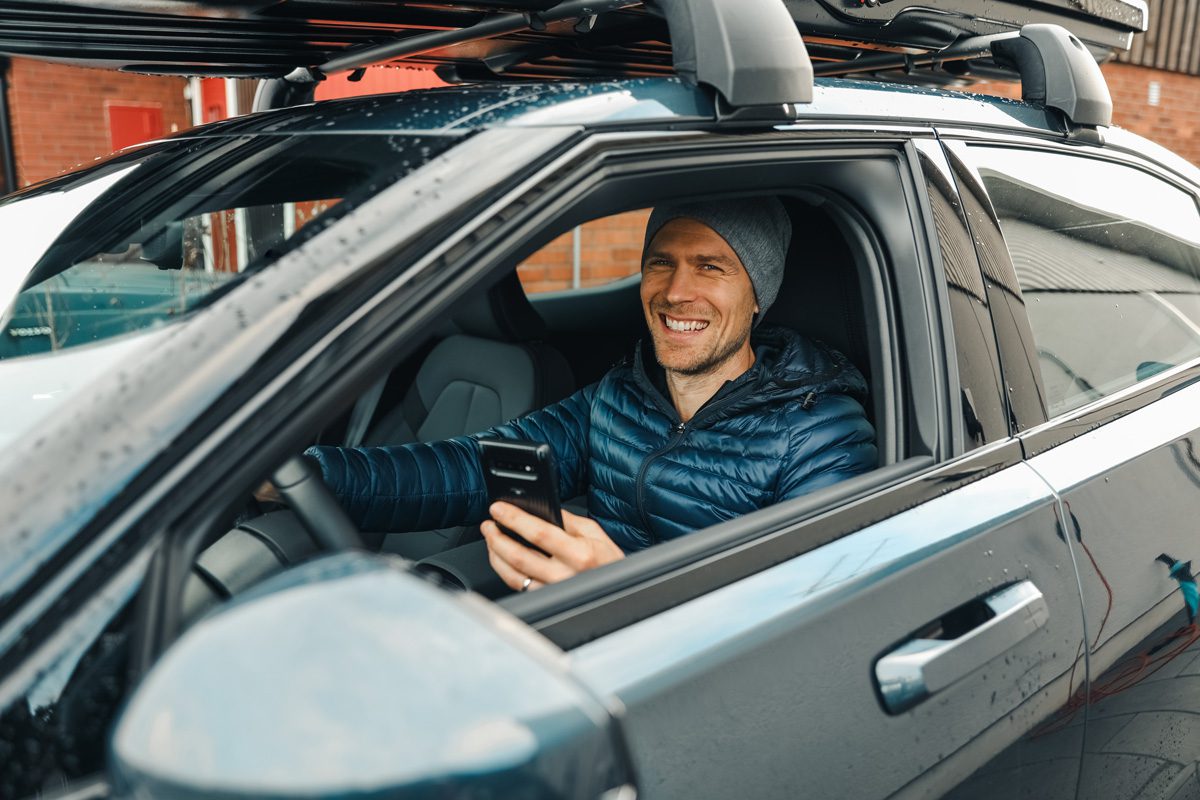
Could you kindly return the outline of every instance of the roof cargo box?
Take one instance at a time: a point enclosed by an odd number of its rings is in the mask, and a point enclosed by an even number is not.
[[[561,7],[579,4],[554,0],[463,0],[414,3],[380,0],[103,0],[86,4],[48,0],[0,0],[0,53],[142,72],[191,75],[282,76],[297,67],[313,68],[384,44],[432,34],[490,30],[489,36],[449,35],[433,40],[431,47],[401,48],[396,60],[439,67],[444,77],[460,80],[665,75],[674,69],[663,7],[679,0],[649,0],[645,3],[598,1],[582,5],[588,13],[563,16]],[[857,62],[885,53],[908,55],[935,53],[971,37],[1017,30],[1029,23],[1059,23],[1084,42],[1099,61],[1130,45],[1132,34],[1147,28],[1147,9],[1144,0],[868,0],[780,0],[803,35],[817,74],[834,74]],[[932,79],[961,77],[974,67],[990,75],[995,64],[987,59],[910,65],[906,69]],[[735,11],[746,0],[715,0]]]

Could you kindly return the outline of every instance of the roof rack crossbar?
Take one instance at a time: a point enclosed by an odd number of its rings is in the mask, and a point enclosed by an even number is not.
[[[919,54],[895,54],[891,53],[865,56],[843,62],[826,62],[814,64],[813,71],[815,76],[840,76],[898,69],[909,71],[917,67],[936,66],[946,63],[992,56],[992,44],[998,40],[1017,37],[1020,33],[1014,31],[966,38],[939,51]]]
[[[899,69],[908,71],[921,66],[940,66],[947,63],[990,57],[1000,67],[1016,71],[1020,78],[1023,99],[1032,104],[1055,109],[1062,113],[1072,133],[1080,133],[1111,125],[1112,101],[1103,73],[1088,48],[1074,35],[1058,24],[1026,24],[1017,32],[1007,32],[967,38],[940,51],[921,54],[889,54],[868,56],[842,63],[813,65],[814,74],[821,76],[844,75]]]
[[[453,45],[494,38],[525,30],[539,30],[549,23],[574,18],[582,18],[643,4],[641,0],[566,0],[542,12],[510,12],[493,15],[467,28],[420,34],[346,53],[330,60],[316,68],[323,74],[362,68],[397,59],[415,56]]]
[[[353,49],[314,67],[299,67],[282,78],[266,79],[260,82],[255,94],[252,110],[259,111],[290,106],[312,101],[316,85],[330,73],[360,70],[370,66],[419,55],[454,45],[495,38],[525,30],[542,30],[549,23],[572,18],[591,18],[598,14],[643,4],[641,0],[565,0],[542,12],[509,12],[492,15],[469,27],[418,34],[393,41]]]

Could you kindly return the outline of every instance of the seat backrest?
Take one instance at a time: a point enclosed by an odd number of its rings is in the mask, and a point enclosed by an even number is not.
[[[575,388],[570,368],[562,354],[538,341],[545,328],[513,272],[487,292],[462,305],[451,317],[458,332],[440,340],[424,359],[400,403],[371,425],[363,439],[363,445],[386,445],[438,440],[478,432],[563,398]]]
[[[879,370],[884,369],[879,330],[867,315],[871,298],[864,293],[857,260],[850,243],[828,211],[819,206],[793,198],[782,198],[793,222],[793,234],[787,258],[784,278],[777,298],[764,317],[765,321],[791,328],[812,339],[821,341],[844,354],[866,378],[868,392],[863,405],[868,418],[875,428],[880,449],[881,463],[886,463],[885,443],[891,441],[893,430],[891,420],[892,399],[876,388],[887,384],[879,379]]]
[[[538,408],[566,395],[571,389],[570,369],[562,355],[539,343],[503,342],[466,335],[454,335],[440,341],[427,356],[400,404],[373,425],[363,439],[363,445],[391,445],[417,441],[434,441],[481,431]]]
[[[865,300],[852,252],[833,219],[822,208],[790,198],[782,198],[792,220],[793,230],[783,281],[777,298],[765,316],[763,321],[792,328],[841,352],[858,368],[871,384],[872,367],[865,313]]]

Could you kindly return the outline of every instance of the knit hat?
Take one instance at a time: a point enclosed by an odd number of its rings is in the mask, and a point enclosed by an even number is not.
[[[681,203],[656,207],[649,218],[644,241],[644,251],[666,222],[679,218],[693,219],[707,226],[721,236],[736,254],[749,275],[759,309],[754,322],[756,326],[776,298],[782,281],[786,255],[791,240],[791,222],[782,204],[776,197],[756,197],[730,200]]]

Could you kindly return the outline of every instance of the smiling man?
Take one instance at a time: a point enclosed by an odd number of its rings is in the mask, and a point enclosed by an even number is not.
[[[651,338],[600,380],[564,400],[472,437],[386,448],[311,448],[328,482],[361,529],[371,531],[420,530],[481,522],[493,569],[515,591],[535,588],[619,559],[631,552],[832,484],[876,466],[875,434],[859,403],[867,388],[861,374],[839,353],[787,329],[757,325],[779,292],[791,230],[786,211],[775,197],[672,205],[655,209],[648,222],[642,261],[641,303]],[[501,502],[489,505],[474,439],[486,436],[547,442],[556,456],[563,498],[587,492],[588,517],[564,511],[562,529]],[[545,553],[525,547],[500,532],[497,522],[519,533]]]

